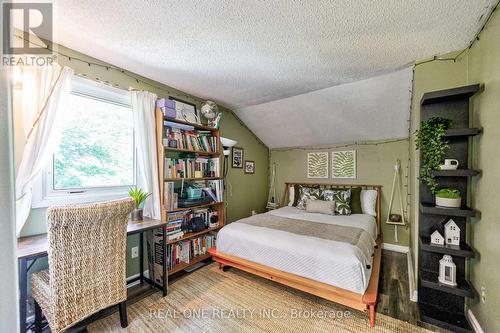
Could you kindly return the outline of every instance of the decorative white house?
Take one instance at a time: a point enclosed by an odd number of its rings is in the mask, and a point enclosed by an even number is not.
[[[445,243],[448,245],[460,245],[460,229],[456,224],[453,219],[449,219],[444,226],[444,233]]]
[[[444,245],[444,238],[438,230],[436,230],[431,234],[430,239],[430,243],[433,245]]]
[[[453,261],[451,256],[449,255],[444,255],[442,259],[439,262],[439,275],[438,280],[440,283],[455,287],[456,285],[457,287],[456,278],[456,266]]]

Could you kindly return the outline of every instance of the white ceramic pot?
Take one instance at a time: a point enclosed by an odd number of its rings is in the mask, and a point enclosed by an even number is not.
[[[435,198],[436,206],[452,208],[459,208],[461,205],[461,198],[454,199],[448,198],[441,198],[437,196]]]

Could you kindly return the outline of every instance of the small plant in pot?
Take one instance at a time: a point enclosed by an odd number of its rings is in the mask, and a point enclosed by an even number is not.
[[[451,188],[445,188],[438,190],[435,194],[436,206],[452,208],[459,208],[461,205],[461,195],[459,190]]]
[[[147,193],[145,192],[141,189],[137,187],[130,188],[129,195],[134,201],[134,209],[131,213],[131,220],[134,221],[139,221],[143,220],[143,205],[145,201],[151,194],[152,193]]]

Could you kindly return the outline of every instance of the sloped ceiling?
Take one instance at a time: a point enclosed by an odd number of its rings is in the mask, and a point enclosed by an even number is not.
[[[63,45],[203,98],[210,98],[232,108],[241,108],[375,76],[392,71],[415,60],[446,51],[452,51],[465,47],[478,30],[490,8],[498,0],[359,0],[355,1],[335,0],[274,0],[270,1],[254,0],[164,0],[160,1],[118,0],[95,1],[85,0],[54,0],[54,16],[55,40]]]
[[[362,140],[406,137],[411,70],[395,71],[416,60],[466,47],[480,29],[497,0],[360,0],[356,1],[334,0],[301,1],[297,0],[221,0],[217,1],[195,0],[132,1],[128,0],[91,1],[87,0],[54,0],[55,41],[63,45],[197,96],[215,101],[236,110],[238,114],[270,148],[326,144]]]
[[[343,143],[367,140],[377,140],[408,137],[408,124],[413,72],[411,67],[396,72],[364,80],[332,87],[275,101],[252,106],[238,110],[237,114],[254,133],[270,148],[276,148],[319,145],[337,143]]]

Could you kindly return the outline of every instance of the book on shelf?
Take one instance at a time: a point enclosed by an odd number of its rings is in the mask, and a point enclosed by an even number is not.
[[[218,202],[222,202],[223,200],[223,190],[224,192],[223,180],[208,180],[207,183],[208,187],[212,192],[216,199],[215,201]],[[205,190],[206,194],[209,190]]]
[[[216,234],[207,234],[202,236],[183,241],[173,244],[167,246],[168,269],[169,271],[173,270],[175,265],[182,263],[189,264],[192,259],[198,256],[206,254],[208,249],[216,246]]]
[[[175,193],[174,182],[164,182],[164,203],[165,209],[169,211],[172,210],[176,209],[178,206],[178,195],[179,194]]]
[[[173,179],[192,178],[212,178],[220,176],[219,165],[220,163],[219,158],[172,158],[166,157],[164,160],[164,177]]]
[[[173,147],[169,143],[172,141],[176,141],[176,149],[199,151],[214,153],[218,152],[218,146],[217,137],[213,136],[210,131],[200,130],[188,129],[189,126],[165,121],[164,124],[166,127],[163,142],[164,147]]]

